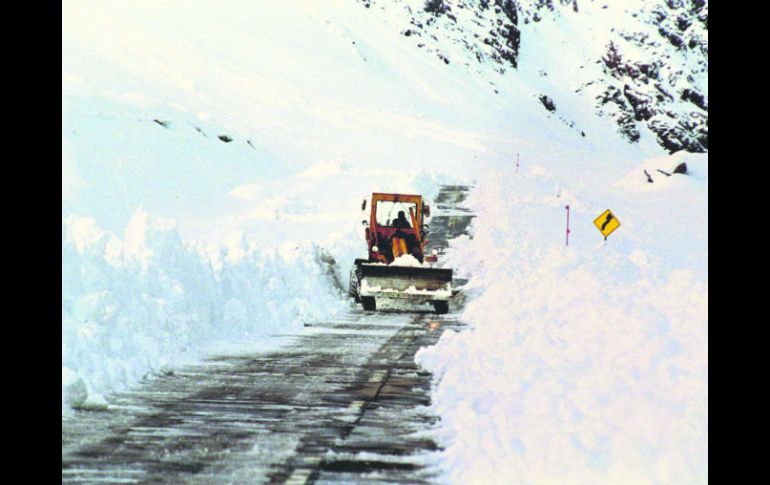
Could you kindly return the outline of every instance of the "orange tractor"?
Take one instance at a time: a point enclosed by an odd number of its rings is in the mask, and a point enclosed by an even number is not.
[[[368,218],[363,220],[368,248],[368,259],[355,259],[350,275],[349,294],[368,311],[376,310],[376,299],[401,299],[419,303],[432,303],[436,313],[447,313],[449,300],[452,295],[452,269],[434,267],[438,257],[438,250],[434,248],[429,255],[424,255],[427,244],[427,228],[426,219],[430,217],[430,208],[419,195],[373,193],[371,198],[363,200],[362,211],[369,209]]]

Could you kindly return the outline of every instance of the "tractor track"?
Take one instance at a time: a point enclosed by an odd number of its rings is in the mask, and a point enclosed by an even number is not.
[[[286,343],[280,349],[253,355],[221,356],[162,375],[153,376],[133,390],[112,396],[108,410],[79,412],[62,418],[62,483],[434,483],[437,477],[436,458],[439,448],[432,436],[439,419],[429,411],[432,376],[413,363],[418,348],[434,344],[445,330],[458,330],[464,325],[451,314],[380,312],[368,313],[355,309],[332,322],[313,322],[302,335],[286,336]],[[457,224],[435,213],[430,233],[448,239],[465,230],[471,217]],[[465,194],[462,188],[452,188],[447,204],[462,202]]]

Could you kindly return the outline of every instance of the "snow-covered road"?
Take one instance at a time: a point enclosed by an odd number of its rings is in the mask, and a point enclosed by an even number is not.
[[[324,482],[359,482],[361,473],[374,473],[383,479],[414,483],[431,478],[431,452],[437,448],[428,432],[437,419],[424,407],[429,404],[430,374],[417,370],[413,355],[421,346],[434,344],[444,329],[460,325],[450,316],[352,313],[340,321],[314,324],[312,333],[294,340],[282,350],[261,355],[224,357],[156,378],[152,382],[120,397],[116,406],[105,412],[82,412],[63,422],[62,475],[65,483],[253,483],[274,482],[305,483],[306,478]]]
[[[110,408],[100,411],[79,411],[62,419],[62,480],[66,483],[360,483],[364,473],[368,483],[380,481],[412,483],[431,482],[436,475],[437,446],[432,437],[438,418],[429,411],[431,375],[418,368],[413,357],[419,348],[435,344],[445,330],[463,326],[452,314],[440,316],[425,311],[365,313],[357,308],[332,322],[313,322],[302,335],[288,336],[280,349],[256,355],[227,355],[151,378],[148,382],[114,398]],[[467,187],[446,188],[436,201],[442,205],[432,220],[431,237],[443,240],[465,233],[472,216],[456,207],[464,199]]]

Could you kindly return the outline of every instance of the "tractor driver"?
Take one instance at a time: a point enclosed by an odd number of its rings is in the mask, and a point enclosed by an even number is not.
[[[393,237],[399,237],[404,239],[406,246],[407,253],[412,254],[416,245],[416,239],[414,234],[402,231],[402,229],[413,229],[406,218],[404,211],[399,211],[397,219],[394,220],[392,225],[396,230],[393,235]]]
[[[399,211],[397,219],[394,220],[392,225],[397,229],[411,229],[411,226],[405,217],[405,211]]]

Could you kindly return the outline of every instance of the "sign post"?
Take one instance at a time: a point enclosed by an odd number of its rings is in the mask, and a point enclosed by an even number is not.
[[[621,225],[620,222],[614,214],[607,208],[600,216],[594,220],[594,224],[604,237],[606,242],[608,236]]]

